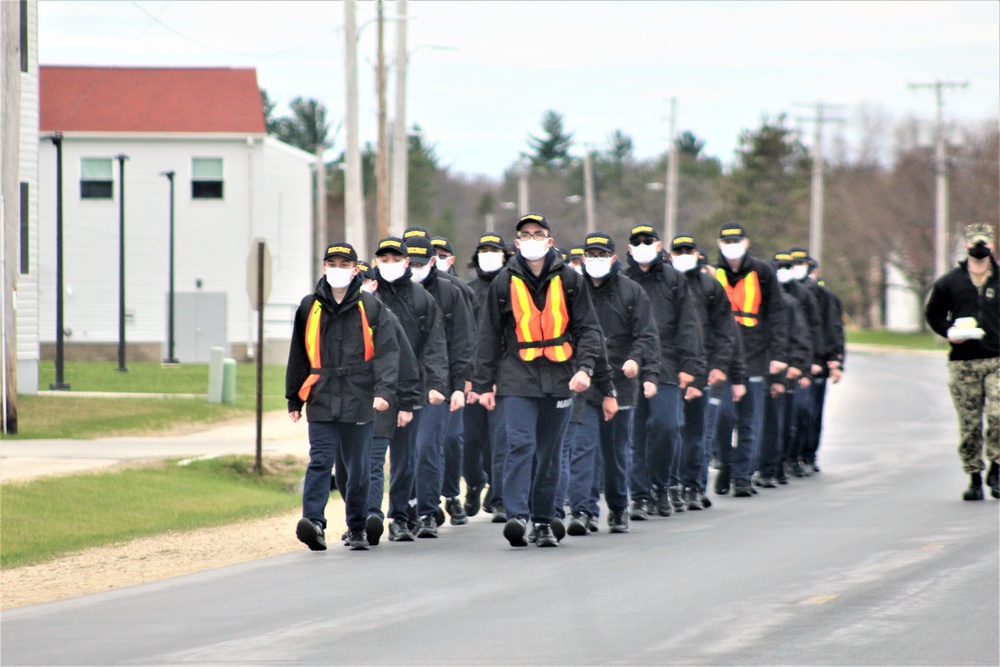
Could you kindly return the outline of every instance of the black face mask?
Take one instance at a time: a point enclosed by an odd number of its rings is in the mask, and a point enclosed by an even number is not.
[[[982,242],[978,242],[973,247],[968,249],[968,255],[973,258],[978,259],[983,259],[991,255],[991,250]]]

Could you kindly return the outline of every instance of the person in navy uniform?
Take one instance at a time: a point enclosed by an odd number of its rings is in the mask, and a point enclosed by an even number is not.
[[[572,439],[568,438],[569,458],[568,490],[572,515],[567,528],[568,535],[581,536],[597,529],[599,490],[602,486],[609,512],[607,522],[609,532],[629,533],[628,500],[628,465],[631,442],[633,408],[640,393],[647,399],[657,392],[659,365],[659,340],[649,298],[635,282],[623,276],[611,236],[600,231],[587,235],[583,247],[583,274],[603,332],[617,398],[605,397],[594,387],[576,399],[583,418]]]
[[[527,521],[533,521],[537,547],[559,546],[552,527],[563,437],[569,419],[574,395],[588,390],[596,365],[607,363],[602,346],[600,326],[583,279],[554,251],[550,223],[540,214],[524,215],[517,223],[517,252],[491,284],[484,305],[470,402],[478,402],[491,411],[499,401],[504,404],[508,449],[503,483],[504,505],[508,517],[503,535],[514,548],[526,546]],[[606,395],[613,393],[613,386],[604,387]]]
[[[383,305],[375,297],[361,290],[362,282],[355,249],[344,241],[330,244],[324,255],[324,277],[319,280],[313,293],[303,298],[295,315],[286,373],[286,395],[291,421],[298,422],[305,407],[309,427],[310,457],[303,488],[303,515],[296,528],[297,537],[313,551],[325,550],[326,508],[330,493],[332,468],[336,465],[342,481],[341,492],[345,501],[348,532],[347,542],[353,551],[370,548],[366,529],[370,451],[375,414],[389,409],[395,401],[399,362],[399,347],[395,329]]]

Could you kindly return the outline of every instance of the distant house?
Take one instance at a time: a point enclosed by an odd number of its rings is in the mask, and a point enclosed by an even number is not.
[[[265,238],[272,261],[271,287],[265,314],[265,339],[289,339],[294,306],[315,284],[311,249],[313,156],[267,135],[255,70],[222,68],[40,67],[39,201],[38,323],[43,358],[52,358],[56,334],[56,207],[57,157],[52,135],[62,136],[63,247],[65,355],[67,359],[116,359],[119,336],[119,213],[124,165],[125,330],[128,360],[159,360],[167,358],[170,224],[170,183],[164,173],[174,171],[174,223],[175,357],[184,362],[208,361],[210,347],[220,346],[239,360],[253,356],[257,321],[247,295],[247,258],[253,238]]]

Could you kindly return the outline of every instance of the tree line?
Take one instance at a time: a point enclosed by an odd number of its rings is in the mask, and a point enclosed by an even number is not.
[[[825,155],[825,178],[823,278],[842,297],[847,315],[860,326],[882,326],[887,264],[896,266],[924,298],[934,280],[935,159],[933,147],[920,141],[922,124],[913,118],[895,122],[869,111],[861,119],[861,142],[852,152],[841,135],[831,141]],[[764,259],[789,246],[808,247],[812,157],[784,114],[762,117],[757,127],[741,130],[732,166],[727,170],[719,158],[703,154],[704,144],[691,130],[678,133],[678,230],[695,234],[711,263],[716,260],[715,238],[722,223],[737,219],[751,230],[752,253]],[[581,150],[560,113],[550,109],[542,116],[539,133],[527,133],[525,145],[499,180],[454,174],[415,124],[408,138],[409,186],[408,221],[450,238],[463,262],[491,219],[496,230],[511,239],[518,211],[507,202],[517,202],[519,171],[527,166],[530,208],[543,212],[558,225],[557,243],[569,247],[582,241],[585,233],[584,180]],[[634,141],[622,128],[610,129],[604,148],[591,152],[596,226],[623,241],[631,227],[642,222],[663,228],[665,192],[649,185],[665,183],[668,153],[644,160],[636,159]],[[1000,221],[1000,132],[994,120],[959,127],[963,140],[949,144],[950,230],[955,240],[966,223]],[[320,102],[298,98],[290,102],[290,116],[273,118],[274,105],[261,91],[269,134],[314,154],[319,143],[332,148],[336,138]],[[327,238],[343,237],[343,171],[327,169]],[[375,148],[369,142],[362,149],[367,219],[373,228],[375,212]],[[344,159],[342,153],[328,163],[333,167]]]

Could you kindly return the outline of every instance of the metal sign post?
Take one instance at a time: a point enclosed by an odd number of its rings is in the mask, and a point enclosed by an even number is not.
[[[269,294],[271,283],[271,258],[264,239],[258,238],[252,242],[247,264],[247,281],[248,293],[252,306],[257,312],[257,337],[255,358],[256,364],[256,456],[255,467],[259,476],[263,475],[262,453],[263,372],[263,318],[264,304]]]

